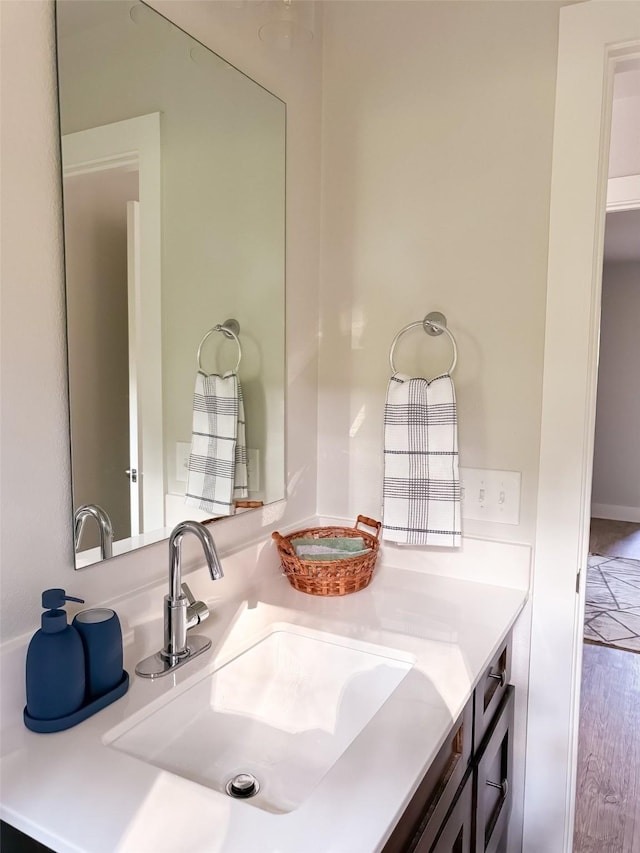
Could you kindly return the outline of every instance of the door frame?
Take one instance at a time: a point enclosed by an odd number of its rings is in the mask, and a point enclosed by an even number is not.
[[[153,531],[164,528],[164,472],[162,384],[161,283],[161,185],[160,112],[145,115],[65,135],[62,140],[64,177],[122,167],[136,167],[139,175],[140,288],[137,295],[135,348],[138,388],[139,457],[138,462],[142,478],[142,497],[141,518],[143,531]]]
[[[591,2],[561,8],[551,194],[549,259],[536,543],[532,595],[532,617],[523,850],[527,853],[542,850],[571,851],[574,825],[583,622],[594,442],[603,250],[609,145],[614,72],[640,53],[640,2]]]
[[[138,536],[142,531],[141,499],[144,495],[140,461],[143,455],[140,424],[145,412],[140,411],[139,401],[138,356],[138,342],[140,321],[139,312],[141,277],[140,238],[140,201],[131,199],[126,205],[127,217],[127,290],[129,363],[128,367],[129,389],[129,466],[128,470],[129,482],[131,538]]]

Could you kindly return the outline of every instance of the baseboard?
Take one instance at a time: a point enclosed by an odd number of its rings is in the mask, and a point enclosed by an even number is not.
[[[591,516],[597,518],[630,522],[640,522],[640,507],[631,507],[611,505],[606,504],[592,503],[591,508]]]

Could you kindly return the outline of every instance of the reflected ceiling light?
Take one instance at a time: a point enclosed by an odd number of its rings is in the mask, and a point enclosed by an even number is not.
[[[171,22],[140,1],[129,8],[129,18],[137,25],[143,25],[147,28],[155,27],[167,31],[171,31],[172,26]]]
[[[272,20],[266,22],[258,29],[258,35],[261,40],[282,50],[291,50],[294,45],[302,45],[310,43],[313,39],[313,29],[306,21],[302,22],[302,12],[313,14],[313,3],[300,0],[277,0],[269,5],[272,11]]]
[[[356,436],[365,420],[366,416],[366,407],[364,404],[360,409],[353,422],[350,428],[349,433],[350,438],[354,438]]]

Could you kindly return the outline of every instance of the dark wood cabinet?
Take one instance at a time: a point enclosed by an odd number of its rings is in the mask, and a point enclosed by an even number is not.
[[[474,749],[476,753],[484,740],[487,730],[493,721],[505,695],[511,674],[511,637],[509,636],[500,647],[483,674],[474,692]]]
[[[472,853],[473,849],[473,775],[468,773],[466,781],[462,787],[457,798],[442,827],[434,846],[428,847],[419,843],[416,849],[416,853]]]
[[[54,853],[50,848],[30,837],[4,821],[0,821],[0,850],[4,853]]]
[[[508,636],[482,676],[462,715],[457,721],[383,849],[383,853],[504,853],[512,798],[511,786],[513,753],[514,687],[508,683],[510,675],[511,644]]]
[[[421,849],[429,850],[439,831],[451,807],[468,772],[472,754],[473,704],[471,700],[457,721],[422,781],[384,848],[382,853],[408,853],[417,849],[418,841]]]
[[[474,762],[474,815],[475,853],[498,853],[503,849],[511,807],[512,797],[511,785],[513,758],[514,688],[510,685],[507,689],[500,707],[486,734],[485,739]]]

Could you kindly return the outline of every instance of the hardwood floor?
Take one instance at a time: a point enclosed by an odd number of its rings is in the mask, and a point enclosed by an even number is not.
[[[609,520],[591,517],[589,550],[589,554],[640,560],[640,523]]]
[[[640,655],[612,648],[587,643],[584,647],[579,745],[574,853],[638,853],[640,849]]]

